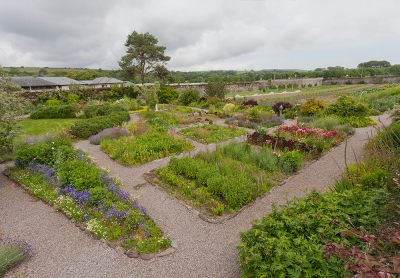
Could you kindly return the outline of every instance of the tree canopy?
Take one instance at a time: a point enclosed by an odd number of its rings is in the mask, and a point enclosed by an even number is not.
[[[157,45],[158,39],[149,33],[138,33],[134,30],[127,38],[125,45],[127,48],[126,55],[122,57],[119,63],[123,77],[130,81],[134,80],[135,76],[139,75],[142,83],[145,83],[145,77],[150,74],[153,74],[157,76],[161,75],[164,76],[166,71],[165,65],[170,59],[170,57],[164,54],[166,47]]]
[[[357,67],[360,68],[382,68],[389,67],[391,66],[390,62],[386,61],[385,60],[381,61],[372,60],[372,61],[360,63]]]

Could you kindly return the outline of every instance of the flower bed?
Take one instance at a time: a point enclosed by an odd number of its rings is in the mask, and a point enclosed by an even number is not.
[[[337,145],[345,138],[346,134],[335,130],[326,131],[319,128],[304,128],[294,125],[292,126],[279,126],[272,135],[255,132],[248,135],[248,141],[257,145],[269,145],[273,148],[292,150],[299,150],[313,156],[319,156],[324,152]]]
[[[139,206],[136,199],[131,197],[130,194],[121,190],[118,181],[107,176],[105,172],[99,169],[81,152],[75,152],[71,145],[58,143],[56,138],[56,143],[50,141],[39,144],[40,148],[29,145],[23,146],[17,153],[16,167],[8,169],[10,176],[24,185],[31,194],[53,205],[71,219],[81,225],[99,238],[102,238],[120,245],[130,252],[139,253],[151,253],[170,247],[170,240],[162,236],[162,231],[148,216],[144,207]],[[36,159],[41,153],[40,147],[46,150],[46,156]],[[42,163],[36,163],[39,159]]]
[[[230,213],[238,210],[245,205],[255,200],[255,198],[264,194],[283,179],[284,175],[280,170],[280,166],[277,155],[270,152],[269,149],[256,147],[252,149],[249,145],[236,143],[233,142],[225,146],[217,146],[217,150],[213,153],[201,152],[194,157],[172,158],[168,166],[164,168],[156,170],[155,174],[152,178],[152,182],[157,183],[178,198],[182,199],[192,206],[196,206],[204,215],[212,216]]]
[[[221,126],[213,124],[208,124],[210,125],[205,125],[186,128],[179,131],[179,134],[185,136],[202,143],[208,144],[223,141],[243,135],[247,134],[247,131],[243,129],[234,128]]]
[[[164,132],[151,131],[153,132],[147,132],[137,136],[127,137],[123,137],[116,140],[104,141],[101,144],[101,149],[114,159],[123,165],[130,166],[134,166],[146,163],[158,159],[172,155],[181,153],[193,149],[193,145],[182,138],[177,138],[170,136]]]

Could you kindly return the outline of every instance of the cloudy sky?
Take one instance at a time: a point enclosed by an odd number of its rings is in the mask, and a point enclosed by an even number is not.
[[[5,67],[13,66],[56,67],[118,69],[118,62],[127,50],[124,44],[128,34],[135,30],[140,33],[148,32],[158,38],[159,44],[166,47],[166,54],[172,58],[166,67],[171,70],[184,71],[230,69],[237,70],[286,69],[290,68],[312,70],[318,67],[339,66],[354,68],[360,63],[372,60],[386,60],[394,64],[400,64],[400,0],[200,0],[68,0],[0,0],[0,64]]]

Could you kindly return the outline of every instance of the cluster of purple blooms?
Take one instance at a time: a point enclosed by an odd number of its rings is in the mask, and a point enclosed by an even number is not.
[[[31,162],[29,165],[29,170],[35,173],[40,172],[44,178],[51,179],[58,183],[54,184],[58,187],[58,195],[64,194],[73,198],[74,202],[78,205],[85,205],[89,203],[91,194],[87,189],[79,191],[72,185],[61,187],[54,169],[48,166]],[[139,210],[144,215],[146,215],[146,209],[143,207],[138,205],[135,200],[130,199],[130,193],[120,190],[117,184],[115,184],[114,179],[101,172],[101,177],[102,185],[115,195],[114,196],[124,202],[130,202],[132,209]],[[115,208],[110,208],[103,205],[105,201],[104,200],[100,200],[97,205],[99,210],[106,214],[105,215],[106,219],[115,219],[118,221],[124,221],[129,215],[129,211],[120,211]],[[82,221],[86,222],[91,219],[90,214],[85,214]],[[82,161],[86,158],[83,152],[78,155],[78,159]],[[18,166],[24,166],[25,164],[17,161],[14,165]],[[145,227],[140,227],[145,230]]]
[[[30,162],[29,165],[29,170],[34,173],[40,172],[41,173],[43,178],[50,179],[56,179],[57,177],[54,169],[48,166],[40,164],[37,164],[33,162]]]
[[[243,120],[237,120],[239,119],[235,116],[233,117],[229,117],[227,120],[227,122],[231,122],[236,121],[238,122],[238,126],[243,127],[252,128],[254,129],[259,126],[267,127],[271,127],[279,125],[281,125],[283,122],[282,118],[278,116],[274,116],[273,118],[259,122],[255,122],[251,121],[248,122]]]
[[[118,187],[114,182],[113,178],[111,178],[107,177],[104,173],[101,173],[101,181],[103,186],[104,186],[117,197],[121,199],[123,201],[128,201],[130,198],[130,196],[128,192],[121,191]]]
[[[110,128],[107,128],[103,130],[97,134],[90,137],[88,139],[91,144],[95,144],[96,145],[100,144],[101,140],[104,139],[116,139],[123,136],[125,137],[130,135],[129,134],[128,131],[125,130],[118,127],[114,127]]]
[[[64,193],[65,194],[73,198],[76,204],[81,205],[82,205],[86,204],[89,200],[90,196],[90,192],[87,190],[77,191],[75,187],[71,185],[69,185],[58,189],[58,194]]]
[[[111,208],[105,213],[106,217],[106,219],[115,218],[122,221],[126,219],[126,217],[130,214],[126,211],[119,211],[115,208]]]
[[[2,238],[0,238],[0,250],[4,247],[8,246],[12,246],[17,247],[21,249],[21,253],[20,256],[25,257],[30,256],[28,257],[32,257],[34,254],[33,246],[26,241],[16,240],[11,238],[7,236],[6,236]]]

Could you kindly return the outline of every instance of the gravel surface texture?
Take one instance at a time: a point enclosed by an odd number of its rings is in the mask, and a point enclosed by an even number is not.
[[[122,189],[138,197],[140,205],[145,206],[149,214],[163,230],[166,236],[170,237],[177,246],[176,251],[169,255],[149,260],[129,258],[119,250],[111,248],[101,241],[95,239],[75,226],[68,218],[48,205],[30,196],[23,188],[16,186],[1,173],[0,178],[0,233],[28,241],[35,247],[36,255],[13,271],[31,277],[210,277],[240,277],[240,267],[237,262],[238,254],[236,247],[240,240],[239,233],[250,229],[252,220],[260,218],[272,210],[272,206],[284,204],[290,199],[296,196],[302,197],[311,189],[322,190],[332,185],[335,179],[339,177],[345,167],[345,143],[341,144],[316,161],[307,165],[299,172],[244,209],[235,217],[221,224],[211,224],[200,219],[197,212],[188,208],[157,187],[147,184],[141,175],[155,168],[164,166],[169,162],[168,158],[162,159],[137,167],[124,167],[112,160],[97,147],[86,141],[80,141],[75,146],[88,152],[98,165],[109,170],[111,176],[115,176],[123,182]],[[347,140],[347,163],[351,163],[362,159],[363,146],[374,131],[373,127],[357,129],[354,135]],[[216,145],[206,146],[195,142],[196,149],[189,154],[193,155],[196,152],[208,148],[212,150]],[[387,115],[382,115],[381,119],[387,126],[390,122]],[[6,164],[0,164],[0,172],[4,170]],[[7,277],[12,277],[13,273],[9,273]]]

